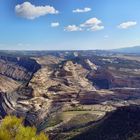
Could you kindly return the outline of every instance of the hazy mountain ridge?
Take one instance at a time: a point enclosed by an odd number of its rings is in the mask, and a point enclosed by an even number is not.
[[[114,52],[127,53],[132,54],[130,53],[135,54],[140,54],[140,46],[135,46],[133,47],[129,47],[116,49],[112,50]]]

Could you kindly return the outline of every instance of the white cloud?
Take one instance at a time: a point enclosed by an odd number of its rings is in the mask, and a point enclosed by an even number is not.
[[[73,13],[84,13],[88,12],[92,10],[93,9],[87,7],[83,9],[77,9],[73,10]]]
[[[96,25],[98,25],[102,23],[99,19],[95,18],[91,18],[84,23],[79,26],[84,27],[90,27]]]
[[[51,22],[51,27],[58,27],[60,25],[59,22],[53,22],[52,24]]]
[[[69,25],[63,29],[65,30],[63,31],[73,32],[78,31],[82,31],[82,28],[78,27],[80,26],[73,25]]]
[[[70,25],[64,28],[66,29],[63,30],[68,31],[81,31],[85,30],[90,31],[98,31],[104,29],[104,26],[100,24],[102,24],[102,21],[96,18],[91,18],[89,19],[83,23],[78,26],[74,25]]]
[[[37,6],[33,5],[29,2],[24,2],[24,3],[16,5],[15,7],[15,11],[18,16],[29,19],[35,19],[35,18],[49,14],[56,14],[60,12],[58,11],[53,7],[48,5],[44,6]]]
[[[92,27],[87,29],[87,30],[92,31],[98,31],[104,29],[104,26],[99,25],[96,25],[92,26]]]
[[[104,29],[104,26],[100,25],[102,24],[102,21],[96,18],[91,18],[89,19],[82,24],[81,23],[80,27],[85,28],[87,28],[88,31],[98,31]]]
[[[126,29],[134,26],[138,24],[137,23],[136,21],[130,21],[122,23],[117,27],[121,29]]]

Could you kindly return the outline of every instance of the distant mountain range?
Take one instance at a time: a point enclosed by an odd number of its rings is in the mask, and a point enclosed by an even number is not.
[[[140,54],[140,46],[135,46],[133,47],[129,47],[116,49],[112,50],[114,52],[127,53],[131,53]]]

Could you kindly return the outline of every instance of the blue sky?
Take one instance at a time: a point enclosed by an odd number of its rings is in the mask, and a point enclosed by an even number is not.
[[[31,0],[27,1],[23,0],[1,0],[0,3],[0,49],[21,50],[60,50],[83,49],[81,50],[90,49],[108,49],[140,45],[140,0]]]

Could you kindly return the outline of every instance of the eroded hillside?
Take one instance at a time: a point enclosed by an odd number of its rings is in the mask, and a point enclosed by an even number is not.
[[[44,131],[50,135],[50,139],[56,140],[61,139],[69,139],[84,132],[97,122],[103,119],[107,113],[115,110],[119,107],[134,105],[140,105],[140,90],[139,86],[140,82],[140,65],[139,61],[120,58],[116,57],[108,56],[95,55],[89,52],[50,52],[49,54],[41,55],[37,54],[29,57],[25,56],[12,56],[10,57],[5,55],[0,56],[0,92],[1,90],[0,114],[2,118],[7,114],[13,114],[24,117],[26,125],[35,125],[38,129],[38,131]]]

